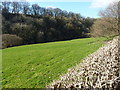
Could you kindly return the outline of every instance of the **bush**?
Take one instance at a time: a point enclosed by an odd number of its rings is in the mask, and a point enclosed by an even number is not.
[[[2,47],[0,47],[1,48],[5,48],[14,46],[19,45],[23,44],[22,43],[22,38],[19,37],[15,35],[9,34],[2,34]]]
[[[91,36],[97,37],[104,36],[114,36],[118,35],[117,25],[114,25],[113,21],[114,22],[113,17],[111,21],[111,18],[101,18],[96,20],[91,28]]]

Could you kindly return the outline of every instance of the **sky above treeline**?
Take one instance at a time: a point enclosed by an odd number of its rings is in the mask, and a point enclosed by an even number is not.
[[[37,4],[41,7],[48,8],[59,8],[63,10],[65,10],[69,12],[79,13],[83,16],[85,17],[98,18],[100,17],[98,13],[99,13],[100,10],[104,9],[111,3],[115,1],[120,1],[120,0],[2,0],[5,1],[18,1],[16,2],[21,1],[19,2],[23,1],[21,2],[25,1],[29,2],[31,4]]]

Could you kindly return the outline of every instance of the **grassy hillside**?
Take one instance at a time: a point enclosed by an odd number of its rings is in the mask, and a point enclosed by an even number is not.
[[[3,52],[3,62],[2,66],[3,72],[3,82],[2,80],[3,87],[8,88],[42,88],[46,86],[46,84],[48,84],[53,81],[52,80],[56,79],[62,74],[66,72],[68,68],[69,68],[76,65],[76,64],[81,62],[81,60],[89,54],[97,50],[102,45],[104,40],[108,40],[105,38],[88,38],[84,39],[79,39],[67,41],[54,42],[50,43],[38,44],[28,45],[10,48],[4,49]]]

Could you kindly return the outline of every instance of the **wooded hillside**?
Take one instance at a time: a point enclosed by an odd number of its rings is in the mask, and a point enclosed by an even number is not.
[[[32,5],[26,2],[2,2],[0,10],[2,11],[2,33],[5,34],[13,34],[22,39],[24,45],[25,44],[30,44],[41,43],[58,41],[71,40],[71,39],[84,38],[92,36],[97,37],[115,36],[120,35],[119,25],[120,21],[119,18],[119,14],[120,10],[118,6],[119,6],[119,2],[115,2],[109,5],[106,9],[99,12],[101,18],[96,18],[98,19],[92,18],[88,18],[90,17],[85,18],[85,17],[77,13],[69,12],[62,10],[58,8],[45,8],[41,7],[37,4],[32,4]],[[7,47],[12,46],[14,45],[7,45]],[[8,36],[10,35],[6,35],[4,36]]]
[[[72,12],[68,12],[64,10],[62,10],[58,8],[43,8],[36,4],[30,5],[29,3],[17,2],[3,2],[2,5],[2,16],[3,28],[2,30],[3,34],[14,34],[22,38],[23,40],[23,44],[39,43],[63,40],[68,40],[72,39],[89,37],[88,33],[90,32],[90,27],[92,26],[93,22],[96,19],[89,18],[85,18],[79,14],[74,13]]]

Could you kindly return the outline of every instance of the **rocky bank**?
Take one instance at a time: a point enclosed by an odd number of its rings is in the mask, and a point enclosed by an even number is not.
[[[50,88],[87,88],[91,89],[96,88],[109,88],[113,89],[118,88],[120,87],[120,59],[120,38],[117,37],[110,41],[104,46],[99,49],[95,52],[84,59],[83,62],[74,67],[70,69],[68,69],[68,72],[60,77],[60,79],[56,81],[54,79],[53,83],[45,87]]]

